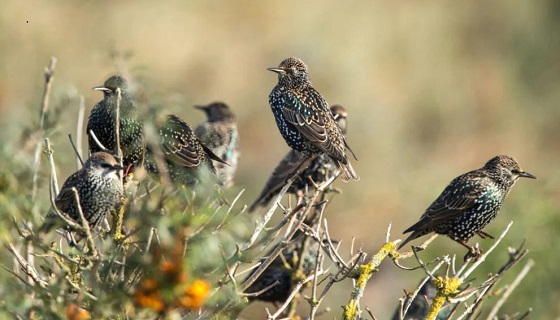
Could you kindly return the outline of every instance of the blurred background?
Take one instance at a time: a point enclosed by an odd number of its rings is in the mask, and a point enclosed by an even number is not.
[[[539,179],[519,181],[495,221],[484,231],[497,236],[511,219],[515,224],[486,269],[479,272],[480,279],[507,261],[506,246],[517,246],[524,238],[536,265],[502,309],[509,313],[534,308],[533,319],[551,319],[560,316],[560,278],[557,271],[560,252],[556,246],[560,224],[560,125],[560,1],[425,2],[363,1],[326,2],[178,1],[0,1],[0,142],[3,153],[15,153],[30,146],[20,145],[23,128],[37,122],[43,83],[43,70],[52,55],[58,59],[50,106],[63,105],[60,125],[48,133],[54,140],[61,181],[74,171],[74,159],[66,134],[75,132],[79,95],[85,96],[87,113],[102,96],[90,88],[102,84],[107,77],[122,70],[145,82],[167,110],[177,114],[194,126],[205,118],[191,106],[221,100],[229,104],[237,114],[242,142],[236,189],[246,188],[242,201],[252,203],[270,173],[289,148],[280,136],[268,104],[268,95],[277,81],[276,75],[266,70],[290,55],[299,57],[307,63],[313,84],[331,104],[343,104],[349,111],[348,141],[359,158],[353,164],[362,179],[358,182],[334,184],[344,192],[335,198],[327,213],[332,238],[341,239],[347,253],[351,239],[371,255],[382,245],[388,223],[393,222],[392,238],[414,223],[453,177],[481,166],[494,155],[507,154],[516,158],[525,170],[536,175]],[[362,304],[369,307],[379,319],[389,319],[404,289],[413,290],[424,272],[405,272],[386,262],[368,285]],[[323,318],[340,317],[340,306],[347,302],[352,285],[347,281],[322,304],[334,310]],[[464,256],[464,248],[439,236],[425,254],[435,256],[448,252]],[[263,305],[256,304],[241,315],[246,318],[264,318]],[[475,238],[484,249],[492,242]],[[513,274],[500,284],[511,282]]]

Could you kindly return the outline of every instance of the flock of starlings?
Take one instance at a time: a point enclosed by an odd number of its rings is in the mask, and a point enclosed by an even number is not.
[[[173,184],[193,187],[205,179],[222,188],[231,186],[238,161],[239,137],[234,114],[226,104],[219,102],[196,107],[206,113],[207,121],[193,130],[188,123],[175,115],[169,115],[156,126],[157,139],[150,141],[144,134],[144,122],[123,76],[115,75],[106,80],[104,84],[93,89],[103,92],[104,98],[95,105],[89,117],[87,129],[90,157],[81,168],[66,180],[55,200],[56,208],[71,220],[80,221],[73,188],[77,190],[80,206],[91,230],[95,230],[124,194],[120,171],[131,172],[141,167],[157,179],[165,177]],[[291,57],[282,61],[278,67],[267,69],[278,74],[278,82],[269,95],[269,103],[281,135],[292,150],[285,156],[274,170],[261,193],[250,207],[250,212],[267,205],[291,177],[293,182],[287,192],[301,195],[307,190],[336,176],[345,181],[360,179],[348,159],[347,150],[355,157],[345,137],[347,110],[339,105],[329,106],[321,94],[312,86],[306,64],[298,58]],[[424,212],[419,221],[403,232],[412,234],[400,245],[399,249],[412,240],[433,232],[446,236],[468,248],[472,254],[480,254],[479,249],[468,245],[467,241],[474,236],[492,237],[481,230],[497,215],[504,200],[519,177],[536,179],[535,176],[522,170],[514,158],[503,154],[488,160],[483,167],[456,177]],[[278,281],[279,285],[252,298],[275,302],[284,301],[289,293],[289,273],[281,272],[283,263],[280,259],[275,269],[275,262],[247,292],[256,292]],[[66,224],[51,210],[40,230],[46,233],[55,226],[61,227]],[[122,153],[122,165],[116,161],[116,119],[119,115],[119,140]],[[283,251],[284,256],[294,255],[291,249]]]

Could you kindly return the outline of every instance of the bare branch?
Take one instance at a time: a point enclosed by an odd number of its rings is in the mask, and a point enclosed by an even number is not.
[[[529,272],[536,263],[532,259],[527,262],[522,270],[512,283],[509,286],[500,299],[496,303],[493,308],[490,312],[486,319],[489,320],[493,319],[497,314],[500,309],[511,294],[523,279]]]
[[[83,131],[83,127],[85,116],[85,100],[83,95],[80,96],[80,101],[78,111],[78,115],[76,133],[76,145],[75,149],[77,149],[77,158],[78,163],[77,164],[79,169],[83,164],[82,150]]]
[[[41,103],[40,110],[39,128],[42,137],[44,134],[44,122],[45,116],[48,111],[49,101],[52,85],[54,78],[54,73],[56,65],[57,60],[55,57],[51,57],[50,61],[49,66],[45,68],[44,75],[45,80],[44,85],[43,95]],[[38,175],[40,164],[40,158],[41,144],[42,143],[38,142],[34,154],[34,168],[32,182],[33,180],[32,195],[32,201],[35,202],[38,186]]]

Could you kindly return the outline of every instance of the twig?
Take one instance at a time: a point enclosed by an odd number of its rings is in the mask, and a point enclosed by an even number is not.
[[[83,231],[86,235],[86,238],[88,246],[90,253],[93,257],[97,257],[98,253],[95,247],[95,245],[92,237],[91,230],[89,224],[84,215],[83,211],[81,207],[80,201],[77,189],[73,186],[72,191],[74,192],[74,196],[76,203],[76,207],[78,211],[81,220]]]
[[[465,281],[465,280],[481,263],[485,261],[486,257],[492,252],[503,239],[509,230],[513,222],[512,220],[506,227],[499,237],[498,238],[488,250],[480,256],[478,260],[474,262],[472,266],[462,275],[460,277],[461,281]],[[456,277],[459,277],[459,274],[457,274]]]
[[[77,130],[76,134],[78,155],[78,159],[80,163],[78,163],[78,168],[80,168],[83,164],[82,157],[82,153],[83,127],[85,116],[85,100],[83,95],[81,95],[80,100],[78,112]]]
[[[532,268],[536,264],[532,259],[527,262],[522,270],[519,274],[503,294],[501,298],[497,301],[493,308],[490,312],[486,319],[489,320],[494,319],[500,309],[513,291],[519,284]]]
[[[73,139],[71,134],[68,134],[69,139],[75,153],[77,157],[77,167],[80,168],[82,167],[84,163],[79,150],[74,143]]]
[[[117,159],[121,167],[123,166],[123,154],[121,149],[120,136],[120,106],[122,98],[121,92],[121,88],[120,87],[116,89],[116,98],[115,131],[116,153]],[[121,181],[123,173],[122,170],[118,170],[118,174]]]
[[[49,162],[50,166],[51,180],[51,184],[53,188],[55,195],[58,195],[59,191],[55,165],[53,155],[54,152],[50,144],[49,138],[45,138],[45,142],[46,148],[45,152],[46,152]]]
[[[40,112],[39,127],[41,135],[44,135],[44,122],[45,116],[48,110],[49,100],[53,79],[54,81],[54,73],[57,61],[55,57],[51,57],[50,61],[49,66],[45,68],[44,73],[44,80],[45,78],[43,95],[40,108]],[[42,143],[38,142],[34,154],[34,168],[32,181],[33,185],[32,190],[32,202],[35,203],[35,199],[37,194],[38,184],[38,175],[40,164],[40,158],[41,144]]]
[[[310,275],[303,280],[299,281],[286,300],[282,306],[272,315],[267,318],[271,320],[272,320],[277,318],[287,307],[299,291],[300,291],[304,284],[313,279],[314,275]],[[325,271],[321,270],[319,275],[322,275]]]
[[[90,129],[89,134],[90,138],[91,136],[95,142],[102,151],[112,153],[112,151],[108,150],[99,140],[93,131],[93,130]]]
[[[12,253],[19,264],[23,272],[29,276],[33,281],[42,287],[46,288],[48,284],[45,280],[42,279],[37,271],[34,266],[24,259],[15,248],[15,246],[11,242],[7,242],[6,246],[11,253]]]
[[[272,217],[281,199],[287,191],[292,183],[291,178],[281,190],[274,200],[273,204],[264,216],[262,222],[258,223],[254,231],[249,238],[249,240],[240,247],[240,251],[245,251],[252,247],[255,242],[260,234],[264,229]]]
[[[364,292],[366,284],[381,263],[385,257],[392,255],[396,252],[397,244],[394,242],[386,242],[381,248],[376,255],[373,256],[370,262],[359,266],[359,274],[353,292],[352,290],[350,301],[344,306],[343,319],[357,319],[359,311],[358,304]]]

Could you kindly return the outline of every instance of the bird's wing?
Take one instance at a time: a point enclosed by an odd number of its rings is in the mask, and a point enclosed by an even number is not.
[[[86,169],[82,169],[70,175],[64,183],[55,199],[55,204],[58,210],[62,212],[67,213],[70,208],[76,204],[74,191],[71,189],[79,183],[84,181],[88,179]]]
[[[326,101],[323,98],[316,90],[310,88],[305,95],[300,95],[290,92],[285,93],[284,99],[283,114],[286,120],[290,123],[295,126],[297,130],[315,146],[333,158],[343,163],[347,163],[347,159],[344,151],[344,146],[333,142],[334,135],[338,134],[342,140],[342,135],[339,127],[335,124],[334,119],[328,108]],[[311,107],[315,104],[316,108]]]
[[[444,190],[440,195],[426,210],[419,222],[408,229],[404,233],[424,229],[428,229],[445,222],[453,219],[474,205],[477,198],[481,197],[486,190],[485,186],[488,182],[486,177],[470,177],[466,180],[464,176],[459,176],[452,181]]]
[[[161,146],[162,150],[165,154],[166,159],[186,167],[197,167],[201,162],[201,158],[199,154],[200,146],[192,130],[188,124],[177,116],[169,115],[164,125],[160,128],[161,142]]]
[[[306,157],[304,154],[291,150],[281,161],[276,167],[267,181],[260,195],[250,207],[248,212],[252,212],[259,206],[266,206],[273,197],[277,195],[284,186],[290,177],[300,172],[308,166],[308,164],[313,158]],[[294,171],[298,168],[298,172]],[[303,163],[305,161],[308,163]]]

